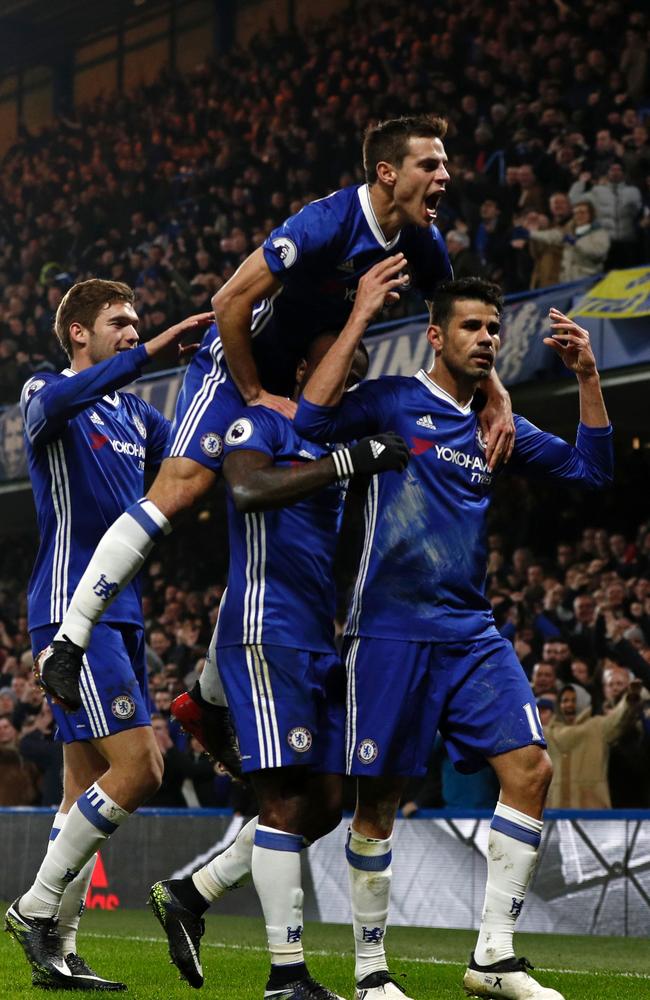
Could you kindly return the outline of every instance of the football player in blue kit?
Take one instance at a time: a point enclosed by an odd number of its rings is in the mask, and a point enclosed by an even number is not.
[[[411,286],[429,300],[439,282],[452,275],[443,237],[435,225],[437,207],[449,179],[445,148],[446,121],[440,118],[410,117],[383,122],[367,129],[363,150],[367,184],[346,188],[310,204],[271,233],[213,299],[216,319],[188,368],[178,401],[167,457],[146,497],[167,531],[176,515],[191,506],[212,486],[223,462],[223,435],[243,406],[265,405],[291,418],[296,406],[289,398],[296,365],[318,332],[342,328],[352,310],[359,281],[372,265],[402,252],[405,262],[401,290]],[[138,519],[138,504],[125,511],[100,542],[43,664],[41,673],[65,704],[78,705],[78,671],[94,625],[113,598],[94,587],[102,575],[114,583],[118,592],[140,568],[156,539]],[[212,670],[204,670],[192,696],[180,695],[172,711],[216,757],[222,756],[223,744],[216,737],[220,718],[208,709],[219,702],[219,686]],[[509,454],[513,431],[508,397],[493,374],[486,380],[488,403],[481,416],[488,447],[487,457],[491,466]],[[130,543],[122,542],[125,530]]]
[[[41,540],[28,590],[28,619],[34,655],[54,636],[74,589],[105,527],[142,496],[145,468],[160,465],[167,442],[170,422],[137,395],[116,391],[135,380],[149,361],[165,352],[178,355],[180,339],[188,332],[202,333],[212,314],[194,316],[138,347],[138,322],[132,289],[122,283],[93,279],[75,284],[60,301],[54,329],[71,363],[62,373],[40,372],[26,381],[21,398],[27,454]],[[48,851],[32,887],[7,910],[6,927],[20,943],[33,969],[33,984],[47,988],[118,990],[125,985],[99,977],[76,953],[76,930],[99,847],[126,817],[159,787],[163,762],[151,730],[140,591],[135,579],[115,600],[84,655],[80,678],[81,706],[71,715],[52,703],[58,738],[64,741],[64,797],[53,824]],[[137,515],[153,533],[164,531],[154,508],[141,500]],[[96,589],[110,593],[112,581],[106,577],[96,580]]]
[[[225,433],[224,475],[228,486],[230,569],[216,632],[216,658],[240,744],[243,770],[250,775],[260,808],[259,816],[244,827],[233,846],[187,879],[162,881],[152,887],[150,902],[167,935],[172,959],[192,987],[203,986],[203,974],[199,957],[205,909],[250,872],[263,909],[272,964],[264,997],[280,1000],[335,1000],[335,995],[309,977],[302,945],[303,917],[300,854],[304,847],[336,827],[340,822],[345,741],[345,672],[334,644],[335,589],[333,564],[347,481],[356,472],[373,475],[388,470],[402,473],[409,459],[406,443],[394,434],[377,435],[337,451],[301,440],[286,416],[263,406],[244,410]],[[361,984],[368,1000],[405,999],[384,965]],[[313,341],[296,374],[296,397],[335,337],[326,334]],[[352,380],[357,381],[367,370],[367,356],[358,351]]]
[[[348,675],[347,772],[358,777],[358,802],[350,833],[351,850],[362,838],[373,838],[377,859],[390,855],[392,826],[406,776],[423,774],[438,729],[457,769],[472,772],[489,763],[500,781],[501,793],[491,825],[487,855],[488,879],[479,937],[462,984],[469,995],[526,1000],[560,1000],[560,994],[537,983],[528,973],[529,964],[513,954],[513,932],[537,858],[551,767],[531,689],[510,643],[498,634],[484,589],[486,570],[485,528],[494,477],[485,455],[485,444],[471,400],[492,370],[499,344],[502,304],[498,287],[472,277],[439,286],[433,300],[427,337],[435,352],[434,367],[409,377],[383,377],[343,393],[351,356],[368,323],[382,303],[390,261],[376,266],[361,282],[351,319],[317,370],[299,404],[295,422],[297,432],[315,440],[351,440],[363,434],[392,430],[409,442],[411,457],[405,476],[389,474],[372,479],[367,496],[365,543],[346,628],[346,663]],[[577,377],[581,414],[575,447],[515,416],[514,471],[602,489],[612,480],[612,435],[588,333],[554,309],[550,313],[553,335],[545,340]],[[391,880],[384,885],[384,924]]]

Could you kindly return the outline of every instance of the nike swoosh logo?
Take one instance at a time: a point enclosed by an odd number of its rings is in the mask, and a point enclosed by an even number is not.
[[[54,969],[62,975],[72,977],[72,974],[66,963],[63,960],[61,966],[53,959],[51,959],[51,964]]]
[[[196,951],[188,934],[182,923],[180,923],[180,927],[184,934],[194,962],[196,968],[199,974],[203,975],[202,967],[197,955]]]

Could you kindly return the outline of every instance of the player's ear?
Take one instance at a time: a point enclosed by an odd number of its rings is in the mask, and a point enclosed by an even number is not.
[[[83,325],[77,322],[70,323],[69,329],[70,339],[73,346],[78,348],[86,345],[88,338],[88,331]]]
[[[427,330],[427,339],[437,354],[439,354],[442,349],[443,337],[444,336],[442,328],[439,326],[434,324],[430,324]]]
[[[295,380],[298,386],[302,386],[304,381],[308,366],[308,361],[303,357],[298,363],[296,370],[295,376]]]
[[[397,172],[393,165],[385,161],[379,161],[376,166],[377,179],[389,186],[394,186],[397,178]]]

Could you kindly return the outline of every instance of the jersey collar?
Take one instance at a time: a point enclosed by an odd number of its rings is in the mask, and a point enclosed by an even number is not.
[[[358,188],[358,196],[363,214],[368,225],[373,235],[381,247],[385,250],[391,250],[397,243],[401,234],[401,229],[391,241],[387,241],[377,219],[370,198],[369,187],[366,183]]]
[[[422,368],[416,373],[415,378],[419,380],[432,394],[441,400],[451,405],[465,416],[471,414],[471,402],[463,406],[446,391],[435,383]]]
[[[112,395],[108,394],[103,396],[102,399],[115,407],[119,406],[120,402],[120,398],[118,393],[116,390]],[[61,374],[67,377],[72,377],[77,374],[74,370],[68,368],[61,370]]]

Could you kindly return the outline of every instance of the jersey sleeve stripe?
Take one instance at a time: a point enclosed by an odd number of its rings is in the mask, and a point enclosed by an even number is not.
[[[67,606],[67,589],[71,534],[71,506],[68,475],[63,444],[59,439],[46,447],[51,479],[51,492],[57,525],[55,537],[52,573],[51,602],[51,622],[61,622]]]

